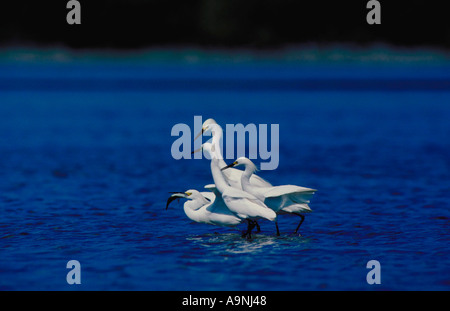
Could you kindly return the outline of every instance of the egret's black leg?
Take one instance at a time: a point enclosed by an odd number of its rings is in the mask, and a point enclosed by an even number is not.
[[[279,228],[276,220],[275,222],[277,234],[277,236],[280,236],[280,233]]]
[[[247,225],[248,223],[247,230],[243,233],[242,237],[250,236],[251,234],[251,229],[252,231],[254,224],[253,226],[253,221],[252,221],[249,219],[247,219]]]
[[[251,220],[247,219],[247,225],[248,223],[247,229],[242,235],[242,237],[246,237],[249,233],[250,229],[250,221]]]
[[[246,237],[247,233],[248,235],[250,224],[248,218],[247,220],[247,225],[248,223],[247,229],[244,233],[243,231],[242,237]]]
[[[305,216],[301,214],[295,213],[294,214],[299,216],[300,218],[301,216],[301,220],[297,227],[295,231],[295,233],[297,233],[299,229],[305,218]]]
[[[251,239],[251,233],[254,228],[256,225],[257,224],[256,221],[251,221],[251,225],[250,226],[248,235],[248,239]]]
[[[255,221],[255,224],[257,229],[256,233],[259,233],[261,231],[260,228],[259,224]]]
[[[248,237],[246,238],[251,239],[251,232],[256,225],[256,221],[253,221],[249,219],[247,219],[248,223],[248,227],[246,232],[241,236],[244,237]]]

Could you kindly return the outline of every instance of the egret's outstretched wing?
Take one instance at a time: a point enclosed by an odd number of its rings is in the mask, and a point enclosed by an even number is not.
[[[269,188],[263,193],[266,198],[284,197],[289,200],[296,203],[309,203],[311,198],[317,190],[293,185],[285,185],[279,186]]]
[[[279,212],[281,213],[285,212],[286,213],[305,213],[312,212],[312,211],[308,204],[293,204],[282,208]]]
[[[204,186],[204,188],[210,190],[211,192],[215,192],[213,191],[217,189],[216,188],[215,184],[208,184]]]
[[[252,175],[250,178],[250,182],[253,186],[258,187],[270,187],[273,185],[261,177],[257,175],[253,174]]]
[[[314,189],[290,185],[286,185],[284,186],[279,186],[268,188],[261,188],[257,189],[264,198],[264,203],[276,212],[282,210],[286,212],[290,210],[297,212],[307,212],[311,211],[307,204],[310,203],[310,198],[314,195],[315,191]],[[292,206],[289,210],[285,208]]]

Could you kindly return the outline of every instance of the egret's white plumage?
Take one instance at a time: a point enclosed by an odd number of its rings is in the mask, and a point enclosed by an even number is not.
[[[240,157],[231,164],[222,168],[222,171],[235,166],[244,165],[245,169],[241,177],[241,183],[243,190],[253,195],[263,202],[267,206],[277,213],[282,214],[291,213],[299,215],[303,222],[304,216],[298,213],[312,212],[308,204],[311,198],[317,190],[293,185],[288,185],[265,187],[254,187],[249,181],[251,176],[256,169],[256,167],[252,161],[245,157]],[[297,231],[301,223],[301,221],[296,230]],[[278,225],[277,227],[277,234],[278,232]]]
[[[211,159],[211,171],[215,184],[204,186],[212,191],[215,196],[215,202],[219,202],[220,214],[232,214],[241,221],[245,219],[248,221],[248,228],[244,236],[251,237],[251,231],[255,225],[259,227],[255,220],[259,218],[267,219],[272,221],[276,219],[276,213],[275,213],[252,195],[245,192],[243,190],[231,187],[221,172],[219,162],[219,157],[221,156],[220,149],[215,147],[212,143],[205,143],[203,147],[209,154]],[[185,205],[185,212],[187,216],[195,221],[200,222],[211,223],[211,219],[212,215],[205,215],[205,212],[199,213],[195,213],[192,211],[198,209],[207,204],[203,194],[203,198],[196,196],[196,200],[192,203],[187,202]]]
[[[212,156],[211,163],[211,171],[217,191],[221,193],[226,206],[233,212],[237,214],[241,218],[254,220],[252,219],[262,218],[274,221],[276,218],[276,214],[273,210],[269,208],[261,201],[251,194],[240,189],[231,187],[226,181],[220,169],[218,161],[219,160]]]
[[[219,192],[201,192],[192,189],[182,193],[175,193],[168,199],[166,208],[169,206],[170,202],[177,198],[184,198],[188,200],[183,205],[185,214],[192,220],[196,222],[220,226],[234,227],[241,223],[244,219],[239,217],[234,213],[230,211],[224,203]]]
[[[174,193],[167,201],[166,209],[172,201],[178,198],[185,198],[184,211],[189,218],[196,222],[222,226],[236,226],[246,220],[248,224],[248,229],[244,235],[250,237],[253,228],[259,224],[254,220],[262,218],[275,222],[278,236],[277,214],[291,213],[303,217],[295,232],[297,232],[304,219],[302,213],[311,211],[308,204],[316,191],[315,189],[308,188],[292,185],[274,186],[260,177],[254,174],[256,167],[250,160],[244,157],[239,158],[228,166],[223,159],[221,147],[222,146],[223,130],[213,119],[207,119],[202,125],[202,131],[196,136],[194,140],[203,134],[211,132],[212,138],[211,142],[204,143],[201,148],[193,152],[202,150],[206,152],[211,160],[211,171],[214,183],[204,187],[212,192],[199,192],[195,190],[189,190],[183,193]],[[245,165],[245,171],[232,168],[239,165]]]
[[[202,127],[202,131],[196,136],[194,140],[202,134],[209,134],[211,131],[212,139],[212,145],[216,148],[215,152],[217,152],[216,157],[221,168],[227,165],[223,159],[222,150],[220,150],[221,143],[223,136],[223,131],[220,125],[216,123],[214,119],[210,118],[203,122]],[[232,168],[222,172],[229,185],[235,188],[242,189],[241,182],[242,170]],[[259,176],[254,173],[250,178],[250,182],[253,186],[258,187],[268,187],[272,186],[271,184]],[[203,147],[209,143],[205,143],[201,146]]]

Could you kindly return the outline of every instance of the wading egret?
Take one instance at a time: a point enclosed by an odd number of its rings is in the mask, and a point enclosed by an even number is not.
[[[294,233],[297,233],[305,217],[305,216],[300,213],[312,212],[308,204],[311,198],[317,190],[293,185],[288,185],[264,187],[255,187],[248,181],[256,169],[256,167],[252,161],[245,157],[240,157],[237,160],[221,169],[223,171],[232,167],[244,165],[245,169],[241,177],[241,183],[243,190],[253,195],[278,214],[286,214],[290,213],[300,216],[301,220]],[[278,236],[279,233],[278,225],[275,221]]]
[[[244,236],[248,236],[250,239],[252,230],[256,225],[255,220],[259,218],[275,221],[277,216],[275,212],[264,204],[263,202],[253,195],[240,189],[231,187],[226,181],[219,166],[219,161],[215,155],[216,151],[212,150],[211,167],[211,171],[215,186],[222,195],[223,200],[227,207],[239,217],[247,220],[248,224],[248,229]],[[213,144],[212,148],[214,148]]]
[[[234,227],[241,223],[244,219],[237,217],[234,213],[230,211],[224,203],[220,194],[216,195],[212,192],[201,192],[192,189],[185,192],[180,192],[172,194],[169,198],[166,205],[166,210],[172,201],[181,198],[187,199],[183,206],[185,214],[192,220],[196,222],[220,226]]]
[[[212,137],[212,141],[211,143],[215,146],[220,167],[223,167],[227,165],[223,158],[222,150],[220,149],[221,143],[223,136],[223,131],[221,126],[217,124],[215,120],[210,118],[203,122],[202,129],[194,139],[194,141],[203,134],[207,134],[211,133]],[[229,169],[223,173],[229,185],[235,188],[242,189],[241,182],[242,171],[237,169]],[[250,177],[250,182],[253,186],[258,187],[268,187],[272,186],[271,184],[259,176],[255,174]],[[192,153],[199,152],[206,143],[198,149]]]

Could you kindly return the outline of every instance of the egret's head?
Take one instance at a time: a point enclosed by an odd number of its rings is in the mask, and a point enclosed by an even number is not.
[[[214,126],[214,125],[218,125],[216,121],[214,119],[210,118],[206,120],[205,120],[202,125],[202,129],[205,133],[207,130],[211,130]]]
[[[214,119],[210,118],[203,122],[201,132],[200,131],[194,139],[194,141],[203,134],[208,135],[209,135],[212,133],[214,136],[214,133],[219,131],[221,128]]]
[[[256,171],[257,169],[255,164],[249,159],[245,157],[241,157],[237,159],[232,163],[222,168],[221,170],[225,170],[225,169],[243,165],[247,168],[249,167],[252,171]]]
[[[185,192],[171,192],[173,193],[168,199],[166,205],[166,211],[168,208],[170,203],[175,200],[178,199],[182,198],[189,199],[193,199],[192,195],[195,190],[189,190]]]
[[[186,197],[187,199],[191,199],[192,200],[197,198],[202,195],[200,193],[200,192],[196,190],[192,189],[185,191]]]

